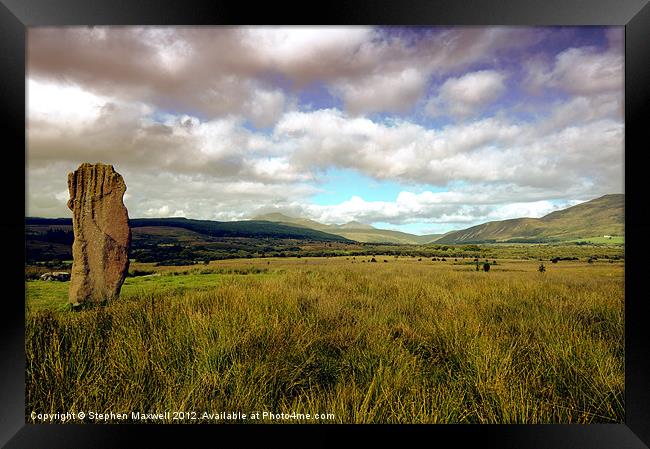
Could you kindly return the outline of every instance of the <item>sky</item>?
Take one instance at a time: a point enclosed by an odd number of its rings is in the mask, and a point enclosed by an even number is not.
[[[128,185],[124,200],[131,218],[171,216],[224,221],[248,219],[264,213],[278,212],[331,224],[355,221],[416,234],[441,233],[489,221],[521,217],[536,217],[607,194],[624,192],[624,27],[225,27],[34,27],[27,29],[27,98],[26,207],[28,216],[69,217],[67,175],[85,161],[112,164]]]

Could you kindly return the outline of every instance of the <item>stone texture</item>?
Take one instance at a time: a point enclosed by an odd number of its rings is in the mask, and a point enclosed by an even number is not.
[[[72,247],[73,259],[69,292],[69,302],[76,306],[89,303],[100,303],[118,296],[128,270],[128,252],[131,240],[131,233],[128,222],[128,212],[123,203],[123,195],[126,190],[126,186],[120,174],[114,171],[113,165],[82,163],[77,170],[68,175],[68,187],[70,195],[67,206],[73,211],[73,222],[74,242]]]

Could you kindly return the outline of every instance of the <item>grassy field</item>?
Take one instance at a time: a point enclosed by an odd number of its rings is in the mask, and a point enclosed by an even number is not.
[[[500,260],[487,272],[479,271],[466,260],[446,261],[377,255],[375,264],[370,257],[302,258],[226,260],[189,267],[156,267],[152,264],[133,264],[131,269],[154,274],[127,278],[120,299],[105,307],[76,312],[67,310],[67,283],[26,281],[27,421],[31,412],[89,411],[118,413],[180,411],[196,412],[198,419],[182,422],[252,422],[202,418],[203,412],[331,413],[330,417],[316,421],[339,423],[559,423],[623,422],[624,416],[624,263],[618,260],[544,262],[547,271],[539,273],[539,260]],[[288,422],[315,422],[300,418]]]
[[[622,245],[624,244],[624,236],[612,236],[608,238],[601,236],[597,236],[595,237],[591,237],[583,239],[578,239],[572,240],[566,243],[571,243],[576,242],[593,244]]]

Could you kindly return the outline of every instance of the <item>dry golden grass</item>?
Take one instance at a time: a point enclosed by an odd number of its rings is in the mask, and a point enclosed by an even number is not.
[[[539,261],[499,260],[488,273],[460,263],[376,256],[378,263],[359,257],[226,260],[203,266],[156,269],[165,273],[147,279],[129,278],[121,299],[104,308],[75,312],[30,306],[30,301],[46,303],[49,284],[38,281],[27,283],[28,309],[26,328],[27,378],[26,412],[86,411],[141,412],[188,410],[199,412],[333,413],[335,417],[321,422],[364,423],[559,423],[623,422],[624,362],[623,342],[624,268],[623,263],[545,262],[547,272],[538,272]],[[171,271],[188,272],[170,278]],[[192,422],[224,422],[200,419]],[[155,287],[165,279],[166,287]]]

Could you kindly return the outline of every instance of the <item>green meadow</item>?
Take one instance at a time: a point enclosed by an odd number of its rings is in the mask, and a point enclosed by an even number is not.
[[[121,297],[106,306],[76,312],[67,309],[67,282],[26,281],[27,421],[31,412],[50,413],[61,411],[129,412],[194,411],[198,418],[181,422],[253,422],[201,417],[204,412],[330,413],[320,420],[296,419],[288,422],[378,423],[605,423],[624,421],[624,264],[619,261],[549,261],[500,259],[486,272],[465,261],[447,261],[378,255],[374,264],[369,257],[303,258],[229,260],[188,267],[157,267],[152,264],[132,264],[131,272],[151,274],[126,278]],[[278,418],[258,421],[287,422]],[[171,418],[156,422],[179,422]]]

